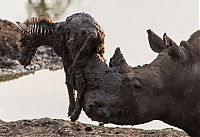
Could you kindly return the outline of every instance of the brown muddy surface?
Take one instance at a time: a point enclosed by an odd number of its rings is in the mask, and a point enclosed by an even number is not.
[[[187,134],[181,131],[177,131],[173,129],[153,130],[146,130],[131,128],[115,128],[99,126],[92,125],[88,124],[84,124],[79,122],[72,122],[59,119],[41,118],[42,119],[25,120],[21,120],[13,122],[8,122],[0,121],[0,136],[19,137],[42,137],[46,136],[51,137],[68,136],[77,137],[105,137],[103,136],[112,137],[130,137],[128,136],[135,137],[190,137]]]

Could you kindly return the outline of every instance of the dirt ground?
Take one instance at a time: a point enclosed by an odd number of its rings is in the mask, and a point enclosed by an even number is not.
[[[0,121],[0,136],[13,137],[189,137],[186,133],[172,129],[154,130],[146,130],[131,128],[114,128],[99,126],[92,125],[88,124],[84,124],[79,122],[72,122],[59,119],[41,118],[42,119],[25,120],[21,120],[13,122],[8,122]]]

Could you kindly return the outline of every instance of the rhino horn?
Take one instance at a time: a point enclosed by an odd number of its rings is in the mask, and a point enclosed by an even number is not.
[[[115,67],[121,65],[126,64],[126,62],[125,58],[124,58],[122,53],[121,52],[120,48],[118,46],[118,49],[117,47],[113,56],[110,60],[109,65],[109,67]]]
[[[148,31],[147,29],[149,44],[150,44],[150,48],[155,52],[159,53],[165,49],[167,48],[167,47],[161,38],[150,29]]]

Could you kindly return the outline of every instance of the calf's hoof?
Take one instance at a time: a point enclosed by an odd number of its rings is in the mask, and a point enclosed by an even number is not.
[[[72,113],[70,118],[72,122],[74,122],[79,118],[79,114],[77,113]]]

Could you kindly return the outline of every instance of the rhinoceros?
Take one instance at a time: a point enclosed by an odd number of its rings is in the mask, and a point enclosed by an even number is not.
[[[22,23],[18,23],[23,31],[21,39],[23,48],[21,53],[20,62],[25,65],[29,64],[37,48],[43,44],[48,45],[53,47],[56,53],[62,57],[66,76],[71,78],[67,81],[70,99],[70,102],[73,104],[70,111],[71,119],[73,121],[77,120],[82,107],[87,116],[94,120],[105,123],[112,123],[122,125],[135,125],[148,122],[152,120],[159,120],[182,129],[188,133],[191,137],[200,137],[200,49],[200,30],[196,31],[187,41],[181,41],[179,46],[165,33],[162,39],[151,30],[147,30],[149,42],[151,49],[159,54],[153,62],[142,66],[132,67],[127,64],[119,48],[116,49],[114,55],[110,60],[109,66],[107,65],[103,56],[104,54],[104,32],[92,17],[84,13],[69,16],[65,22],[53,23],[48,20],[41,23],[37,23],[30,25],[30,22]],[[75,109],[74,102],[73,91],[75,88],[78,92]],[[38,24],[43,27],[37,28]],[[46,24],[44,22],[51,22]]]
[[[200,137],[200,31],[195,32],[187,41],[181,41],[180,46],[179,46],[165,33],[162,39],[151,30],[147,30],[150,47],[155,52],[160,53],[152,63],[144,65],[145,66],[132,67],[127,64],[119,48],[116,49],[114,56],[110,59],[109,67],[104,63],[98,60],[98,56],[91,59],[84,70],[87,83],[86,90],[84,93],[84,104],[83,109],[92,120],[100,121],[106,123],[111,123],[123,125],[135,125],[145,123],[154,120],[160,120],[166,123],[182,129],[193,137]]]

